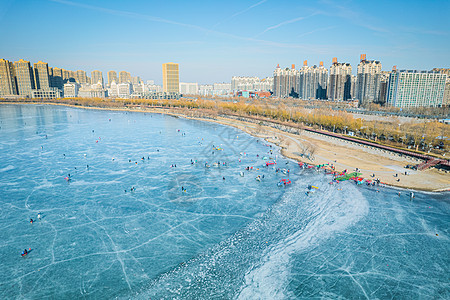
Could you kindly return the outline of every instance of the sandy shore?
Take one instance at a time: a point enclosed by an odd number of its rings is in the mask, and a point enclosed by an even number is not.
[[[251,123],[228,119],[219,117],[216,122],[236,127],[248,133],[265,139],[282,147],[282,154],[290,158],[300,161],[316,165],[329,163],[334,165],[338,171],[344,170],[353,171],[358,167],[362,173],[361,177],[372,179],[371,175],[375,174],[374,178],[379,178],[381,182],[393,186],[418,190],[433,191],[439,191],[450,190],[450,174],[438,170],[433,168],[425,171],[416,171],[404,168],[408,164],[416,164],[420,162],[416,159],[398,155],[388,151],[374,149],[338,139],[306,131],[302,131],[300,135],[288,133],[266,126],[262,126]],[[309,159],[301,155],[305,147],[315,148],[313,158]],[[404,175],[406,170],[408,175]],[[398,177],[393,177],[397,174]]]
[[[217,117],[213,119],[196,118],[166,109],[153,108],[149,109],[125,109],[85,107],[64,105],[78,108],[148,112],[169,114],[192,119],[198,119],[235,127],[247,133],[264,139],[281,147],[283,155],[292,159],[316,165],[329,163],[334,165],[337,171],[347,170],[352,171],[359,168],[363,178],[371,179],[372,174],[382,182],[392,186],[428,191],[450,191],[450,174],[433,168],[423,171],[416,171],[404,168],[408,164],[417,164],[421,162],[416,159],[398,155],[389,151],[374,149],[368,147],[334,138],[302,130],[300,135],[289,133],[270,127],[248,122],[222,117]],[[315,149],[313,156],[309,158],[301,155],[305,148]],[[40,103],[54,105],[54,103]],[[397,173],[399,177],[394,177]]]

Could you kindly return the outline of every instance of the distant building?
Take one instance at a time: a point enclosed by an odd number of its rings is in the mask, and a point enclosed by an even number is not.
[[[76,97],[78,96],[79,84],[75,82],[68,82],[64,84],[64,96],[65,98]]]
[[[69,70],[62,69],[62,73],[63,81],[65,82],[69,81],[69,72],[70,74]]]
[[[121,98],[129,98],[132,93],[132,86],[130,82],[125,82],[127,83],[120,83],[117,85],[118,91],[118,97]]]
[[[351,99],[351,80],[352,68],[350,63],[338,63],[337,58],[333,58],[332,63],[330,67],[328,80],[327,91],[327,96],[329,100],[336,101],[345,101]]]
[[[152,92],[157,93],[162,92],[162,87],[161,85],[157,85],[153,83],[154,84],[147,84],[146,87],[149,92]],[[150,81],[153,82],[155,81]]]
[[[118,82],[117,73],[114,71],[109,71],[107,72],[108,82],[108,87],[110,87],[112,82],[114,81],[116,83]]]
[[[86,74],[86,72],[82,70],[77,70],[74,75],[75,75],[75,80],[80,84],[89,84],[90,82],[90,80]]]
[[[179,99],[180,97],[180,93],[176,93],[172,92],[171,93],[159,92],[149,92],[151,93],[147,93],[143,96],[139,98],[148,99],[155,99],[153,100],[162,99]]]
[[[360,62],[357,68],[356,97],[359,101],[359,105],[365,106],[370,103],[376,102],[379,96],[380,82],[381,68],[381,64],[379,61],[371,60],[366,60],[366,54],[362,54],[360,58]]]
[[[213,85],[205,84],[203,85],[199,85],[199,94],[205,96],[212,96],[213,92]]]
[[[385,105],[386,104],[386,100],[388,84],[390,72],[384,71],[382,71],[380,75],[380,85],[378,98],[376,102],[377,103],[381,105]]]
[[[32,92],[32,98],[47,99],[53,99],[60,98],[61,96],[61,92],[58,88],[54,88],[48,87],[50,88],[34,90]]]
[[[145,85],[141,80],[140,83],[134,84],[132,84],[132,92],[133,90],[132,96],[135,95],[143,96],[144,94],[148,92],[148,91]]]
[[[138,76],[133,76],[135,77],[131,77],[131,83],[134,85],[140,84],[142,82],[140,77]]]
[[[291,69],[287,68],[283,69],[278,65],[273,74],[274,80],[274,96],[283,98],[284,97],[289,97],[297,95],[298,97],[299,79],[299,71],[295,69],[295,65],[292,65]]]
[[[306,100],[309,99],[326,99],[326,94],[328,75],[328,70],[323,66],[323,62],[320,62],[319,67],[315,65],[311,67],[307,65],[307,61],[305,59],[303,66],[299,71],[299,75],[298,88],[299,97]]]
[[[389,78],[387,94],[387,105],[395,107],[439,107],[443,105],[444,91],[447,78],[447,75],[431,71],[403,70],[398,71],[395,68],[391,73]]]
[[[51,87],[55,87],[63,91],[64,85],[63,73],[63,69],[55,67],[55,68],[52,69],[51,80]]]
[[[9,61],[4,59],[0,59],[0,96],[12,95],[16,95],[18,94],[17,90],[16,77],[15,79],[14,68],[13,63]]]
[[[103,87],[103,85],[99,82],[91,85],[87,85],[81,86],[78,92],[78,97],[89,98],[104,98],[107,96],[107,92]]]
[[[445,88],[444,96],[443,101],[443,105],[446,106],[450,106],[450,76],[447,75],[447,78]]]
[[[186,83],[180,82],[180,93],[183,95],[194,95],[198,94],[199,86],[198,88],[198,83]]]
[[[235,92],[240,91],[273,91],[273,77],[269,77],[261,79],[258,77],[233,76],[231,80],[231,90]]]
[[[432,71],[441,73],[442,74],[446,74],[448,79],[450,76],[450,68],[433,68],[433,70]]]
[[[110,97],[114,97],[112,98],[118,97],[119,94],[118,85],[116,82],[116,81],[113,80],[110,84],[110,87],[108,89],[108,96]]]
[[[92,84],[96,84],[100,82],[102,86],[104,85],[104,81],[103,76],[101,71],[95,70],[91,72],[91,82]]]
[[[50,78],[48,64],[41,61],[38,61],[40,62],[34,64],[35,78],[35,88],[38,89],[42,90],[49,89],[50,87]],[[42,97],[38,97],[36,98],[40,98]]]
[[[355,99],[356,97],[356,90],[357,84],[356,86],[357,80],[357,76],[355,75],[351,75],[351,88],[350,97],[351,99]]]
[[[119,84],[124,83],[131,83],[131,76],[129,72],[124,71],[120,71],[119,74]]]
[[[34,77],[33,70],[29,61],[21,60],[14,62],[14,66],[18,89],[18,94],[25,97],[31,97],[33,88],[35,90],[35,82]]]
[[[177,63],[165,63],[162,65],[163,79],[163,91],[167,93],[179,93],[179,64]]]
[[[231,92],[231,83],[214,83],[213,86],[213,95],[221,96],[222,95],[229,95]]]

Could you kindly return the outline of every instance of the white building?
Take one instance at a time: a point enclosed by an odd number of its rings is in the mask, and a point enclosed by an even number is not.
[[[213,85],[210,85],[207,84],[203,85],[199,85],[199,94],[205,96],[212,96],[213,94]]]
[[[319,66],[308,66],[305,59],[303,67],[299,71],[299,87],[298,89],[299,97],[305,100],[316,99],[326,99],[326,94],[328,75],[328,70],[323,66],[323,62],[320,62]]]
[[[213,95],[218,95],[216,96],[225,95],[229,95],[231,92],[231,83],[214,83],[213,86]]]
[[[443,105],[444,92],[447,75],[431,71],[403,70],[393,70],[390,75],[388,84],[387,95],[387,103],[389,106],[400,107],[439,107]]]
[[[180,82],[180,93],[183,95],[194,95],[198,94],[199,88],[198,83],[188,83]]]
[[[103,85],[100,81],[95,84],[89,85],[82,85],[78,91],[78,95],[79,97],[88,98],[104,98],[108,95],[106,90],[103,87]]]
[[[292,65],[291,69],[287,68],[282,69],[278,64],[274,72],[274,96],[279,97],[290,97],[294,93],[298,94],[299,82],[299,70],[295,70],[295,65]]]
[[[110,86],[107,91],[108,91],[109,98],[110,97],[118,97],[118,84],[113,80],[110,85]]]
[[[161,85],[149,84],[147,84],[146,87],[149,92],[154,93],[159,93],[163,91],[161,90],[163,90]]]
[[[273,91],[273,77],[269,77],[262,79],[257,78],[259,77],[249,77],[233,76],[231,80],[231,90],[234,91]]]
[[[118,97],[123,98],[129,98],[132,92],[132,86],[130,82],[126,82],[118,84]]]
[[[132,86],[133,94],[136,95],[143,95],[148,91],[144,83],[141,80],[141,82],[137,84],[133,84]]]
[[[64,84],[64,97],[67,98],[72,97],[76,97],[78,96],[79,84],[75,82],[68,82]]]

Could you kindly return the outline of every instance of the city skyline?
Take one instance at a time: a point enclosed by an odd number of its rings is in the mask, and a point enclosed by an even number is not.
[[[227,2],[226,6],[215,3],[194,4],[175,1],[170,3],[141,2],[127,3],[110,1],[91,4],[86,1],[53,0],[36,3],[25,1],[6,1],[0,14],[0,22],[5,43],[0,44],[2,57],[11,61],[17,61],[22,58],[33,63],[40,61],[46,62],[50,66],[72,70],[84,70],[88,74],[95,70],[100,70],[105,78],[108,71],[115,70],[118,74],[122,69],[146,80],[162,83],[161,64],[168,61],[180,63],[180,81],[205,83],[228,82],[232,76],[256,76],[263,78],[271,75],[275,66],[288,67],[292,64],[300,65],[306,59],[312,67],[322,61],[328,69],[334,56],[340,62],[348,62],[352,65],[354,74],[361,53],[366,53],[368,58],[382,62],[384,70],[391,70],[394,64],[400,69],[415,69],[430,70],[436,67],[449,67],[447,52],[450,45],[449,32],[449,23],[446,19],[446,13],[450,8],[450,3],[441,1],[423,3],[419,1],[377,2],[377,14],[364,12],[370,2],[347,2],[343,4],[331,1],[300,2],[288,1],[281,2],[261,1]],[[24,23],[14,23],[15,19],[31,18],[35,15],[42,16],[34,27]],[[41,29],[46,26],[52,27],[51,34],[42,35]],[[67,20],[77,20],[76,26],[69,25]],[[59,22],[63,25],[55,26]]]

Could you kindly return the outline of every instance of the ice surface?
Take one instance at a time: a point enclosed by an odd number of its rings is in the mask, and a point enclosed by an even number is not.
[[[107,298],[134,295],[153,280],[228,238],[241,228],[255,220],[271,205],[277,202],[285,189],[276,187],[276,182],[282,177],[271,168],[262,167],[264,162],[261,158],[272,148],[235,129],[208,123],[152,114],[98,111],[46,106],[22,105],[1,105],[0,110],[0,240],[0,258],[2,265],[0,276],[0,292],[1,298]],[[253,166],[254,170],[245,172],[244,178],[238,174],[247,166]],[[23,248],[32,248],[28,256],[20,257]],[[265,178],[259,183],[254,177],[265,174]],[[287,161],[280,158],[278,164],[285,166]],[[42,213],[42,220],[37,220],[38,212]],[[188,190],[182,193],[181,186]],[[298,176],[291,174],[293,180]]]
[[[411,202],[408,191],[381,187],[356,186],[348,182],[329,186],[330,177],[311,170],[300,170],[295,163],[278,158],[278,167],[290,167],[293,184],[286,188],[278,188],[275,183],[283,177],[272,168],[262,167],[261,156],[272,148],[239,131],[213,124],[151,114],[96,111],[58,107],[19,105],[0,106],[0,260],[2,264],[0,275],[0,295],[2,299],[18,298],[91,299],[131,298],[144,299],[269,299],[317,298],[334,299],[450,299],[449,193],[416,193]],[[312,184],[320,188],[308,197],[304,190]],[[20,254],[24,248],[32,248],[31,253],[23,259]],[[42,219],[30,224],[29,218],[37,219],[37,212],[42,212]],[[254,170],[238,175],[247,166],[255,166]],[[266,175],[262,182],[255,181],[256,175]],[[214,165],[218,161],[228,161],[228,166]],[[70,172],[71,182],[64,179]],[[213,146],[225,149],[213,151]],[[188,190],[181,193],[181,185]]]

